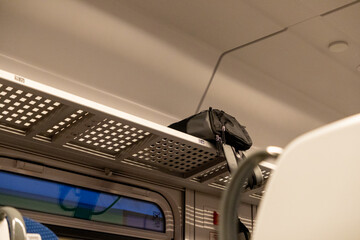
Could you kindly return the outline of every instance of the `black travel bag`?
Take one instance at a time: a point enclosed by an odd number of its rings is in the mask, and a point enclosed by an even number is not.
[[[206,140],[212,142],[216,144],[220,143],[229,145],[235,148],[236,151],[241,151],[248,150],[252,145],[252,141],[249,135],[244,126],[243,126],[232,116],[228,114],[221,110],[209,108],[210,109],[201,112],[195,115],[189,117],[181,121],[171,124],[169,127],[189,134]]]
[[[245,160],[245,155],[241,152],[249,149],[252,145],[252,141],[244,126],[243,126],[232,116],[221,110],[210,108],[206,110],[175,123],[169,125],[169,127],[206,140],[215,144],[217,148],[218,156],[226,159],[228,168],[230,173],[234,173],[237,169],[239,163]],[[260,167],[256,167],[249,176],[247,187],[253,189],[259,186],[263,183],[263,178]]]
[[[221,110],[210,108],[206,110],[175,123],[171,124],[169,127],[189,134],[206,140],[215,144],[217,148],[218,156],[221,157],[225,157],[230,172],[236,171],[239,160],[243,160],[238,157],[244,155],[240,152],[250,148],[252,144],[252,141],[244,126],[243,126],[232,116]]]

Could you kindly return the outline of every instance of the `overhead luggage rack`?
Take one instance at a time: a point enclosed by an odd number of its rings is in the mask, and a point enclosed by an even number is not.
[[[210,143],[204,140],[117,110],[97,103],[7,72],[0,70],[0,145],[27,152],[64,159],[73,163],[105,169],[120,170],[125,166],[132,169],[148,169],[155,175],[160,172],[172,178],[178,178],[207,185],[219,189],[224,189],[229,178],[225,159],[217,156],[216,148]]]
[[[16,147],[32,149],[32,142],[36,142],[35,146],[42,145],[42,151],[50,153],[58,148],[84,155],[92,155],[98,157],[105,163],[110,160],[120,163],[143,166],[183,178],[189,178],[224,160],[216,158],[216,150],[209,142],[125,113],[82,98],[38,83],[31,80],[0,70],[0,129],[7,133],[16,134],[19,141]],[[6,144],[6,138],[0,141]]]

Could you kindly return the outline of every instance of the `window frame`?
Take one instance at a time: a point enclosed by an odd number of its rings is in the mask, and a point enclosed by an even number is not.
[[[33,171],[21,169],[20,165],[27,164],[26,162],[0,157],[0,170],[40,179],[53,181],[102,192],[108,193],[145,201],[157,204],[163,213],[165,221],[165,232],[159,232],[129,227],[113,224],[75,218],[40,212],[30,211],[32,210],[18,209],[22,214],[43,223],[61,226],[95,231],[129,236],[134,237],[150,239],[170,239],[174,238],[174,215],[168,201],[160,194],[152,190],[136,186],[128,185],[124,184],[82,175],[75,173],[52,168],[41,165],[31,163],[27,163],[31,167]]]

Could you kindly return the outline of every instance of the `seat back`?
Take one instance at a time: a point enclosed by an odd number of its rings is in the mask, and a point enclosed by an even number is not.
[[[49,229],[40,223],[26,217],[22,217],[20,212],[14,208],[10,207],[0,207],[0,239],[3,240],[58,240],[57,236]]]
[[[8,234],[4,233],[4,237],[0,239],[19,240],[26,240],[26,233],[25,224],[23,220],[22,216],[19,211],[11,207],[1,207],[0,210],[0,214],[1,214],[0,218],[2,229],[1,233],[2,232],[8,232]]]
[[[300,240],[304,239],[311,240],[324,239],[328,240],[349,239],[359,239],[360,233],[360,204],[360,179],[359,175],[360,163],[360,145],[359,141],[360,125],[360,114],[324,127],[300,137],[288,146],[278,160],[278,167],[269,181],[264,198],[258,211],[257,222],[254,234],[254,240]]]
[[[23,218],[26,226],[27,234],[38,234],[40,235],[42,240],[58,240],[57,236],[49,229],[45,226],[44,225],[29,218],[25,217]],[[33,239],[28,239],[31,240]]]
[[[6,219],[5,218],[4,213],[2,217],[0,217],[0,239],[6,240],[10,240],[9,227]]]

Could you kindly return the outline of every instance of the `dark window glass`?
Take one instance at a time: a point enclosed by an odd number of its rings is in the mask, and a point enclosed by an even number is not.
[[[160,232],[165,232],[164,216],[159,206],[154,203],[113,194],[105,193],[46,180],[34,178],[17,174],[0,171],[0,204],[36,211],[89,220],[110,223],[130,227],[138,228]]]

